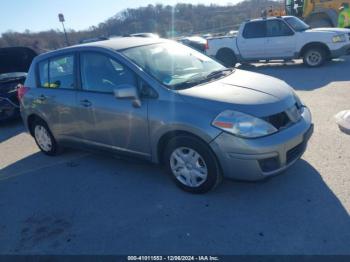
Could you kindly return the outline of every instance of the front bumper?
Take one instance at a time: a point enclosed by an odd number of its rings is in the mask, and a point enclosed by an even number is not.
[[[350,55],[350,44],[346,44],[348,45],[345,45],[340,48],[333,50],[330,51],[331,58],[337,58],[341,56],[348,55]]]
[[[308,108],[305,107],[301,120],[288,128],[272,135],[260,138],[252,139],[248,139],[240,138],[224,132],[211,142],[210,144],[218,159],[225,177],[241,180],[246,180],[251,181],[260,180],[270,176],[279,174],[297,161],[302,155],[306,149],[307,143],[313,132],[313,125],[311,122],[311,114]]]
[[[0,97],[0,121],[3,121],[16,118],[20,116],[19,107],[19,106],[9,99],[8,98]]]

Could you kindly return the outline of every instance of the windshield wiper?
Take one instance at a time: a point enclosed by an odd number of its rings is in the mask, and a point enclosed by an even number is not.
[[[208,79],[219,76],[226,76],[233,72],[235,70],[230,68],[224,68],[226,69],[217,70],[210,73],[206,76],[206,79]]]
[[[197,76],[202,74],[201,73],[193,75],[191,78],[184,82],[176,84],[171,86],[172,89],[182,89],[191,87],[204,83],[213,78],[217,78],[219,76],[226,76],[230,74],[234,71],[234,69],[226,68],[225,69],[217,70],[210,73],[205,76],[201,77],[199,77]]]
[[[199,78],[197,79],[189,80],[181,83],[170,86],[171,88],[172,89],[176,89],[174,90],[181,89],[192,87],[196,85],[198,85],[206,81],[206,78]]]

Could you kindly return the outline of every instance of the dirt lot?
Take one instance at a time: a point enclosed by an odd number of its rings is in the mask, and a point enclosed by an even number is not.
[[[146,163],[72,150],[58,157],[51,158],[39,153],[33,139],[24,132],[20,121],[0,125],[0,254],[160,254],[350,254],[350,136],[340,132],[333,118],[334,114],[345,109],[350,109],[350,58],[335,61],[321,68],[313,69],[306,68],[298,62],[290,65],[276,64],[245,66],[241,69],[254,71],[280,78],[292,86],[311,109],[315,126],[315,131],[305,156],[285,173],[262,183],[244,183],[225,180],[220,187],[206,195],[191,195],[180,191],[158,167]]]

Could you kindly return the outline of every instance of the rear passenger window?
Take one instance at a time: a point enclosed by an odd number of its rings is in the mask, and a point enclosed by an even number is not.
[[[265,21],[260,21],[256,22],[250,22],[248,23],[244,26],[243,35],[244,38],[259,38],[266,37],[266,25]]]
[[[57,57],[39,63],[39,73],[40,83],[41,87],[50,88],[57,88],[74,89],[74,56],[72,55]]]
[[[74,87],[74,55],[70,55],[68,56],[50,59],[49,70],[50,89],[51,88],[58,88],[73,89]]]

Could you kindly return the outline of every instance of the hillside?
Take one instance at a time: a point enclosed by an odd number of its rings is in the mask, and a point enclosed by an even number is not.
[[[139,32],[156,32],[164,37],[197,34],[202,34],[212,32],[226,32],[236,28],[244,20],[251,18],[258,17],[263,9],[268,7],[277,5],[277,2],[268,0],[248,0],[235,5],[220,6],[216,5],[205,5],[177,4],[176,6],[162,5],[158,4],[132,9],[126,9],[96,26],[92,26],[88,30],[80,31],[71,30],[67,33],[71,44],[77,43],[82,39],[103,36],[122,35]],[[40,52],[59,48],[65,45],[63,34],[60,30],[53,30],[35,33],[26,30],[24,33],[14,32],[7,32],[3,34],[0,39],[0,47],[11,46],[28,46],[33,48]],[[66,25],[69,26],[69,21]]]

